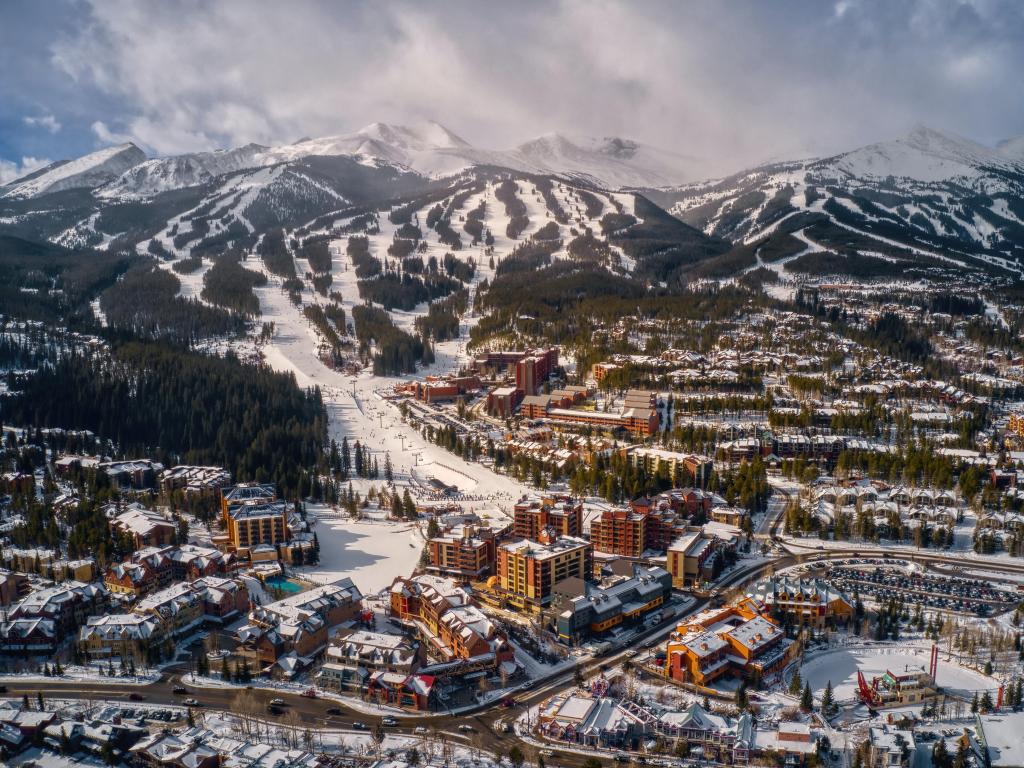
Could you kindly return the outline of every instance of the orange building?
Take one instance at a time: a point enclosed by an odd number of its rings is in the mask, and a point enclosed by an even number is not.
[[[680,624],[666,646],[665,674],[676,681],[704,686],[723,676],[734,675],[745,678],[756,676],[763,680],[768,679],[782,671],[795,657],[799,649],[798,642],[787,637],[781,627],[763,613],[754,600],[744,599],[730,605],[696,614]]]

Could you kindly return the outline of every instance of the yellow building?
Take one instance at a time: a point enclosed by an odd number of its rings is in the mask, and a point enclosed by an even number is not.
[[[519,610],[538,613],[552,601],[554,584],[567,578],[574,577],[585,581],[593,572],[593,552],[591,543],[579,538],[566,536],[554,539],[542,533],[540,542],[525,539],[500,545],[497,555],[497,572],[498,586],[502,596],[508,605]]]

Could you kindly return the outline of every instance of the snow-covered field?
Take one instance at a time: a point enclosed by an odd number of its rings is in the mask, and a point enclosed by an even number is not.
[[[418,524],[403,522],[353,520],[344,513],[323,511],[315,528],[320,545],[320,562],[316,568],[301,569],[302,576],[316,582],[330,583],[348,575],[364,594],[372,594],[389,587],[396,576],[409,576],[418,562],[425,538]]]
[[[800,671],[804,681],[809,683],[817,700],[821,696],[828,682],[832,682],[835,698],[840,702],[854,700],[857,688],[857,671],[861,671],[870,685],[871,678],[883,675],[888,670],[896,674],[928,668],[930,652],[927,648],[891,647],[866,648],[850,647],[825,652],[804,663]],[[944,660],[940,653],[936,679],[937,685],[954,695],[969,697],[972,692],[987,690],[994,692],[999,687],[996,681],[979,673]]]

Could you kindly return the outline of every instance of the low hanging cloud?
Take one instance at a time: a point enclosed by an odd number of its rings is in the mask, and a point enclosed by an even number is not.
[[[61,130],[62,126],[55,116],[51,114],[37,116],[26,116],[22,119],[25,125],[42,128],[52,134],[56,134]]]
[[[1024,131],[1024,4],[1009,1],[871,0],[705,3],[575,1],[480,5],[453,2],[353,4],[305,0],[284,4],[269,0],[165,1],[95,0],[83,6],[85,17],[51,42],[48,63],[58,75],[116,105],[116,112],[93,116],[92,131],[102,143],[131,139],[155,153],[167,154],[257,142],[271,144],[352,131],[369,122],[436,119],[481,147],[506,147],[548,131],[635,138],[710,160],[723,171],[773,157],[834,152],[903,133],[919,122],[989,142]]]
[[[50,164],[52,160],[33,157],[22,157],[20,162],[16,162],[5,160],[0,157],[0,185],[6,184]]]

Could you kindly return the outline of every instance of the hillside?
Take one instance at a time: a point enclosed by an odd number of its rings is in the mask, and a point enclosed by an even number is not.
[[[660,191],[653,197],[680,219],[712,236],[726,238],[737,244],[730,267],[733,271],[765,266],[784,275],[854,274],[861,277],[903,275],[940,276],[967,272],[1017,280],[1024,272],[1024,166],[1015,156],[1012,142],[996,150],[923,127],[901,138],[864,147],[829,158],[779,163],[755,168],[720,180]]]

